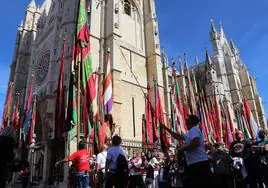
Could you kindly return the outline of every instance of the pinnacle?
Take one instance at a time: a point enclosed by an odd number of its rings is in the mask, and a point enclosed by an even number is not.
[[[210,55],[208,50],[206,47],[206,64],[211,65],[212,65],[212,63]]]
[[[210,20],[211,24],[211,29],[213,33],[216,33],[217,32],[214,24],[214,20],[212,19]]]
[[[20,30],[23,26],[23,20],[21,20],[21,22],[19,26],[19,28]]]
[[[230,41],[230,47],[233,53],[237,54],[238,52],[239,54],[239,51],[237,47],[235,45],[232,39]]]
[[[165,49],[166,48],[162,47],[162,54],[165,55],[166,53],[165,54]]]
[[[188,70],[187,57],[185,52],[184,54],[184,67],[187,71]]]
[[[199,63],[198,57],[196,55],[195,60],[195,64],[198,65]]]
[[[220,20],[220,33],[224,34],[223,25],[222,27],[222,22]]]
[[[172,59],[172,67],[175,68],[176,67],[176,63],[174,59]]]
[[[40,8],[41,7],[37,6],[36,12],[40,12]]]
[[[230,45],[232,49],[235,49],[235,46],[233,40],[231,38],[230,43]]]
[[[179,55],[179,59],[180,73],[182,75],[184,75],[184,72],[181,58]]]
[[[36,8],[36,5],[35,0],[31,0],[30,4],[26,7],[28,8],[32,7],[30,8]]]

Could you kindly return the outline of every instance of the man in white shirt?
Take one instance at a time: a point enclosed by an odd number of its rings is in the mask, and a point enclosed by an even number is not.
[[[194,115],[189,115],[186,121],[186,123],[188,131],[186,135],[184,136],[174,132],[164,126],[161,126],[165,129],[176,139],[183,140],[186,142],[179,149],[179,151],[184,151],[188,167],[187,170],[187,176],[185,182],[185,187],[188,188],[205,187],[207,188],[212,187],[211,184],[211,178],[210,180],[211,175],[210,166],[208,161],[208,157],[205,151],[204,144],[204,137],[199,127],[199,123],[200,121],[198,117]],[[185,139],[186,136],[186,141]]]
[[[102,152],[97,155],[97,162],[96,160],[97,164],[96,169],[98,177],[98,183],[100,188],[104,188],[104,184],[105,180],[104,182],[105,167],[107,155],[107,147],[108,149],[107,145],[104,144],[102,147]]]

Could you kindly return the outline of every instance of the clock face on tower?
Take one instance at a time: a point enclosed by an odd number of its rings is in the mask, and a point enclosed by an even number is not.
[[[50,51],[51,50],[47,49],[43,51],[38,55],[36,67],[36,81],[38,86],[39,86],[44,82],[49,70],[50,58]]]

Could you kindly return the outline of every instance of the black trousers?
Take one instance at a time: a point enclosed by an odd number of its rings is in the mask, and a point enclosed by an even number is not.
[[[196,163],[195,163],[188,166],[186,172],[186,178],[184,183],[185,187],[186,188],[202,188],[200,187],[208,188],[212,188],[213,186],[213,179],[212,174],[210,170],[210,166],[208,161],[204,161]]]
[[[127,187],[127,183],[128,181],[126,178],[126,180],[123,178],[118,177],[114,174],[110,172],[107,173],[106,185],[105,183],[105,188],[125,188]]]
[[[105,182],[104,174],[101,170],[97,173],[98,183],[98,187],[100,188],[104,188]]]
[[[128,188],[143,188],[144,186],[144,182],[142,176],[143,175],[131,175],[129,178]]]
[[[0,161],[0,186],[1,188],[5,188],[6,187],[7,175],[7,169],[5,164],[1,163],[3,161]]]
[[[231,179],[229,175],[230,174],[221,174],[219,175],[220,174],[216,175],[218,181],[217,183],[217,187],[220,188],[230,188],[231,186]]]
[[[22,188],[27,188],[29,180],[29,177],[22,177]]]

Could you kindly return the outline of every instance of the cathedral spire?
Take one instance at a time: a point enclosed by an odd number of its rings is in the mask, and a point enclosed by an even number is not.
[[[36,10],[36,5],[35,0],[31,0],[31,1],[27,7],[27,9],[31,8],[35,8]]]
[[[184,71],[181,58],[179,55],[179,61],[180,71],[180,75],[184,75]]]
[[[225,35],[224,32],[223,25],[222,27],[222,22],[220,20],[220,33],[223,37]]]
[[[199,62],[198,58],[199,57],[195,56],[195,65],[198,66]]]
[[[176,62],[173,58],[171,64],[172,62],[172,70],[176,70]]]
[[[41,13],[40,8],[41,7],[37,6],[36,12]]]
[[[208,50],[206,47],[206,62],[205,60],[206,65],[211,66],[212,65],[212,61]]]
[[[232,39],[230,41],[230,46],[231,50],[234,55],[238,55],[239,54],[239,50],[238,49],[235,45]]]
[[[211,31],[213,34],[217,33],[214,23],[214,20],[212,19],[210,20],[211,24]]]
[[[184,66],[185,72],[189,70],[188,68],[187,57],[186,53],[184,53]]]
[[[235,46],[233,40],[231,38],[230,42],[230,46],[231,48],[235,48]]]

